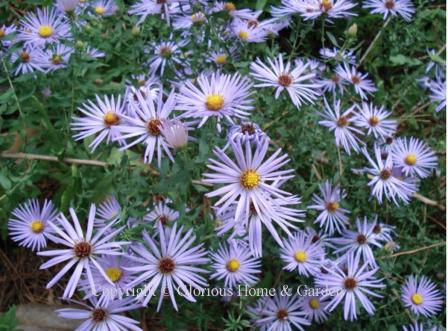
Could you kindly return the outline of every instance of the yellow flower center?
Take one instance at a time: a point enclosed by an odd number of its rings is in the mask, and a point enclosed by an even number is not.
[[[247,189],[252,189],[256,187],[260,182],[260,176],[256,171],[252,170],[248,170],[243,172],[240,178],[240,182],[243,187]]]
[[[104,114],[103,118],[105,125],[110,126],[117,125],[119,121],[120,120],[118,115],[114,112],[109,111]]]
[[[229,272],[235,272],[239,270],[240,266],[240,262],[236,259],[231,259],[227,262],[226,267]]]
[[[224,5],[224,9],[230,12],[230,11],[234,11],[236,9],[235,5],[231,2],[226,2]]]
[[[375,126],[379,124],[380,123],[380,119],[376,116],[372,116],[369,120],[369,124],[372,126]]]
[[[247,31],[241,30],[243,31],[240,31],[238,35],[241,40],[247,40],[249,37],[249,33]]]
[[[62,57],[60,55],[54,54],[56,55],[53,55],[52,59],[52,63],[56,65],[58,65],[62,63]]]
[[[227,55],[224,54],[216,56],[215,61],[217,64],[222,65],[226,64],[227,62]]]
[[[322,0],[322,6],[325,11],[329,11],[332,7],[332,5],[331,0]]]
[[[116,267],[110,267],[112,268],[108,268],[105,270],[106,274],[108,277],[112,282],[116,282],[120,280],[122,276],[122,271],[120,268]]]
[[[218,111],[222,109],[225,101],[223,96],[219,94],[209,94],[206,99],[206,103],[205,103],[208,110],[214,111]]]
[[[296,251],[294,255],[295,260],[299,263],[303,263],[307,261],[308,257],[308,256],[307,252],[303,251]]]
[[[411,166],[416,164],[417,160],[417,156],[414,154],[408,154],[405,158],[405,160],[404,160],[406,164]]]
[[[41,37],[46,38],[50,37],[53,33],[53,28],[51,26],[47,25],[43,25],[39,27],[38,32],[38,33]]]
[[[313,309],[315,310],[319,308],[320,307],[320,303],[319,299],[315,298],[312,298],[309,302],[309,306]]]
[[[6,34],[6,33],[5,29],[0,29],[0,38],[3,38]]]
[[[424,300],[423,301],[423,296],[418,293],[416,293],[412,295],[411,300],[414,304],[418,305],[422,304]]]
[[[339,209],[340,206],[338,202],[329,202],[326,206],[327,211],[334,213],[337,209]]]
[[[32,232],[36,233],[37,234],[41,233],[44,230],[45,226],[43,222],[39,219],[35,220],[31,223],[31,228]]]
[[[94,10],[95,10],[95,13],[99,15],[103,15],[106,11],[106,8],[102,6],[96,6]]]

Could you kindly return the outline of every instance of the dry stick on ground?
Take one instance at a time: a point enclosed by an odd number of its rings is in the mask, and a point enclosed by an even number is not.
[[[4,152],[0,154],[0,158],[20,159],[33,160],[38,160],[54,162],[62,162],[71,164],[86,165],[102,167],[106,167],[108,164],[102,161],[81,159],[70,158],[66,158],[60,159],[55,156],[41,155],[37,154],[21,153],[10,153]],[[418,193],[414,193],[413,196],[416,199],[428,205],[436,207],[441,210],[445,210],[445,206]],[[192,183],[207,186],[212,186],[212,184],[205,183],[200,180],[193,180]],[[374,178],[370,175],[367,176],[371,179]]]
[[[400,256],[403,255],[407,255],[416,253],[422,251],[446,245],[446,243],[444,240],[443,242],[439,242],[434,244],[422,247],[415,249],[404,251],[399,252],[388,256],[381,257],[378,259],[387,259]]]

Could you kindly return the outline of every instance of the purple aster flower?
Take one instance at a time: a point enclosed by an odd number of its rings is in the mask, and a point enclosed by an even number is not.
[[[234,141],[238,140],[242,142],[249,141],[254,144],[261,144],[262,142],[267,136],[256,123],[252,122],[245,121],[238,124],[233,125],[228,129],[227,140],[228,140],[226,146],[223,148],[226,149],[230,145],[230,141]]]
[[[179,212],[169,207],[169,203],[172,201],[168,199],[167,200],[158,202],[154,207],[152,211],[145,215],[144,220],[148,222],[154,222],[154,228],[158,228],[157,224],[162,224],[160,225],[165,226],[176,221],[179,217]]]
[[[308,276],[313,276],[319,272],[321,263],[325,256],[325,252],[322,246],[319,242],[313,242],[313,237],[308,235],[303,231],[298,231],[292,236],[291,236],[284,241],[284,246],[281,250],[281,258],[286,265],[283,269],[290,271],[298,270],[299,275]]]
[[[71,126],[73,131],[77,132],[74,136],[74,140],[79,140],[84,139],[93,135],[97,135],[89,145],[91,152],[94,152],[101,142],[105,140],[107,144],[111,143],[113,141],[117,141],[121,144],[124,144],[124,140],[122,139],[118,125],[123,123],[126,110],[119,94],[116,101],[114,96],[109,97],[105,95],[102,100],[97,94],[96,97],[96,103],[89,100],[77,109],[85,116],[81,117],[74,116]]]
[[[252,246],[261,248],[261,242],[256,244],[256,238],[261,239],[261,224],[265,224],[280,246],[282,242],[272,224],[274,222],[281,226],[283,230],[289,234],[288,226],[294,228],[288,221],[301,221],[295,218],[300,212],[286,206],[298,203],[298,198],[279,188],[279,183],[292,178],[293,169],[281,170],[289,161],[287,154],[279,156],[282,150],[278,150],[264,161],[269,145],[269,139],[265,139],[262,144],[253,147],[248,140],[244,144],[240,141],[229,142],[236,159],[236,163],[229,158],[221,149],[216,148],[214,152],[220,161],[211,159],[208,168],[216,172],[204,174],[204,182],[212,184],[222,184],[223,186],[207,194],[208,197],[222,196],[215,204],[218,208],[217,213],[221,213],[233,204],[237,204],[234,217],[235,222],[241,222],[249,227],[249,239]],[[256,223],[252,218],[260,218]],[[260,252],[253,255],[259,256]]]
[[[167,143],[170,148],[177,150],[187,147],[188,141],[195,141],[196,139],[189,136],[188,132],[193,130],[189,125],[190,123],[183,122],[177,119],[173,120],[165,121],[162,126],[161,132]]]
[[[74,331],[84,331],[88,330],[105,331],[111,330],[120,331],[144,331],[138,326],[139,322],[122,315],[122,313],[140,308],[142,305],[135,304],[133,298],[129,298],[113,300],[103,296],[99,298],[93,297],[89,299],[90,305],[75,301],[72,302],[79,304],[82,308],[67,308],[55,310],[60,317],[67,319],[86,320]]]
[[[177,30],[189,30],[191,27],[196,26],[200,26],[205,23],[207,22],[207,18],[205,14],[201,11],[194,11],[196,12],[187,13],[175,17],[173,21],[173,28]]]
[[[137,299],[142,301],[146,306],[159,287],[160,293],[157,309],[159,311],[166,293],[169,293],[173,307],[178,311],[178,308],[175,297],[175,292],[181,293],[184,298],[191,302],[196,302],[196,300],[192,295],[187,287],[201,290],[208,285],[200,273],[207,272],[199,266],[207,263],[206,252],[202,249],[203,244],[192,246],[196,238],[191,229],[184,235],[182,234],[183,226],[178,230],[176,222],[172,228],[162,227],[160,223],[158,225],[158,232],[160,240],[160,246],[146,233],[143,233],[143,238],[146,245],[140,244],[131,247],[135,255],[129,257],[136,262],[139,266],[128,268],[128,270],[137,273],[137,278],[128,285],[131,288],[144,282],[146,282],[141,292],[137,295]]]
[[[250,9],[244,8],[246,9],[237,9],[235,4],[232,2],[220,1],[216,1],[214,5],[211,8],[211,12],[213,12],[226,11],[228,14],[234,18],[244,19],[249,20],[255,17],[259,16],[259,12],[255,12]]]
[[[387,243],[392,241],[393,240],[393,236],[395,236],[395,226],[392,226],[378,221],[378,217],[376,214],[372,223],[374,225],[372,231],[372,237],[376,240],[380,242]]]
[[[338,62],[344,62],[355,65],[356,63],[356,57],[353,50],[347,49],[339,49],[335,47],[331,48],[321,48],[319,52],[320,56],[325,60],[334,60]]]
[[[320,211],[320,213],[314,222],[319,224],[320,228],[324,229],[325,233],[331,235],[335,232],[339,233],[347,227],[348,223],[348,218],[347,214],[351,213],[346,209],[340,207],[341,201],[346,195],[346,192],[337,184],[334,188],[329,180],[327,180],[319,186],[321,196],[313,193],[313,205],[308,206],[308,208]]]
[[[332,108],[328,103],[326,99],[324,98],[325,107],[324,112],[318,113],[325,119],[319,122],[319,124],[326,127],[331,131],[334,131],[335,138],[337,147],[342,146],[346,153],[350,155],[352,148],[357,154],[360,150],[360,145],[364,144],[358,137],[357,135],[363,135],[363,132],[357,128],[353,126],[354,118],[353,116],[356,106],[351,107],[341,114],[341,100],[335,100]]]
[[[437,157],[433,150],[424,143],[416,138],[411,137],[410,139],[404,138],[400,138],[396,140],[391,152],[394,166],[400,167],[403,172],[406,176],[416,176],[420,178],[425,178],[429,176],[433,170],[438,168]]]
[[[254,257],[248,249],[248,245],[245,241],[239,240],[233,240],[227,243],[222,243],[217,251],[211,254],[213,272],[211,279],[224,280],[224,286],[227,288],[233,288],[239,285],[253,286],[259,279],[258,274],[261,274],[261,263],[260,259]]]
[[[66,16],[57,11],[54,7],[47,7],[42,10],[38,8],[36,13],[28,13],[21,21],[21,28],[17,36],[18,40],[22,40],[28,45],[43,46],[49,43],[57,43],[63,40],[71,39],[70,26],[67,21]]]
[[[429,86],[428,88],[430,92],[430,98],[431,102],[435,103],[439,103],[435,110],[436,112],[440,112],[442,109],[446,108],[446,80],[442,73],[436,76],[436,79],[431,81]]]
[[[325,293],[325,289],[314,289],[320,294],[316,295],[303,295],[300,300],[301,310],[305,312],[307,320],[314,321],[319,324],[321,324],[328,319],[328,311],[325,309],[328,304],[330,299],[329,297],[325,297],[320,293]]]
[[[189,42],[185,40],[180,42],[177,42],[169,40],[155,43],[152,43],[149,49],[146,50],[154,55],[150,58],[148,63],[150,67],[150,72],[156,72],[160,70],[160,74],[163,75],[167,66],[170,65],[183,65],[181,58],[182,48]]]
[[[372,246],[381,247],[377,237],[373,234],[373,230],[377,222],[370,223],[365,216],[363,222],[358,218],[356,221],[356,231],[344,230],[341,238],[333,238],[331,242],[341,247],[335,250],[335,254],[353,252],[357,258],[361,258],[363,262],[368,264],[373,267],[377,266],[374,255],[373,256]]]
[[[172,15],[181,12],[181,9],[177,3],[182,2],[178,0],[140,0],[132,5],[130,10],[128,11],[129,15],[135,15],[140,16],[138,23],[139,24],[143,23],[147,16],[154,15],[161,15],[162,18],[166,19],[167,22],[170,23],[170,19]]]
[[[391,153],[387,155],[385,160],[383,160],[381,150],[378,146],[375,146],[375,160],[371,158],[366,149],[362,150],[372,168],[364,168],[364,171],[372,176],[372,178],[368,184],[371,188],[371,194],[376,197],[379,203],[382,204],[384,194],[388,200],[392,200],[397,206],[399,203],[397,198],[406,203],[410,201],[412,195],[416,192],[417,188],[415,182],[406,180],[396,176],[393,166]]]
[[[140,91],[137,92],[138,104],[130,104],[131,112],[135,114],[135,117],[129,116],[124,116],[128,124],[120,125],[120,129],[123,139],[128,139],[130,138],[135,139],[121,148],[122,150],[127,149],[140,143],[144,143],[146,147],[144,154],[144,163],[151,163],[156,152],[157,156],[157,163],[160,168],[163,152],[167,155],[170,160],[174,162],[173,157],[169,149],[169,146],[162,134],[162,128],[163,124],[168,118],[176,105],[176,95],[173,89],[164,102],[164,93],[162,89],[158,89],[156,98],[151,98],[149,95],[143,96]]]
[[[96,16],[102,17],[106,17],[114,15],[118,9],[118,7],[116,4],[114,0],[97,0],[91,3],[91,7],[92,11]]]
[[[268,32],[259,25],[252,24],[248,21],[236,18],[238,19],[234,19],[230,27],[230,30],[234,37],[241,42],[246,43],[261,43],[265,41],[268,36]]]
[[[67,67],[67,65],[71,56],[74,52],[73,48],[62,44],[58,44],[54,46],[45,49],[40,49],[36,55],[37,61],[41,63],[43,68],[48,72],[49,72]]]
[[[277,289],[275,297],[264,297],[258,300],[254,307],[249,308],[249,312],[253,315],[254,326],[258,328],[262,331],[275,330],[284,331],[291,330],[293,326],[299,330],[304,331],[304,326],[308,326],[312,323],[307,318],[306,312],[302,310],[301,303],[301,298],[297,295],[281,295],[281,289]]]
[[[62,12],[74,12],[80,2],[80,0],[57,0],[56,3],[57,8]]]
[[[345,92],[345,87],[348,83],[341,77],[336,73],[334,72],[329,72],[328,74],[321,78],[315,80],[317,85],[318,83],[324,93],[331,92],[333,96],[333,99],[336,99],[336,94],[338,91],[341,95]]]
[[[411,276],[410,275],[401,289],[402,293],[402,301],[405,307],[410,308],[413,313],[427,317],[433,316],[440,311],[444,302],[444,297],[436,287],[436,285],[425,276],[421,276],[419,280],[416,276]]]
[[[250,91],[252,84],[247,77],[243,78],[237,73],[230,75],[221,74],[220,72],[209,75],[201,74],[197,80],[198,87],[190,81],[185,84],[180,90],[177,109],[184,111],[184,117],[200,118],[199,128],[211,117],[218,117],[218,130],[221,131],[220,120],[224,118],[233,125],[235,118],[245,119],[253,108],[251,95],[254,93]]]
[[[20,205],[14,209],[8,223],[9,234],[12,240],[19,243],[20,246],[31,248],[32,251],[39,251],[47,246],[47,239],[56,242],[59,240],[54,236],[54,232],[49,223],[55,223],[58,213],[51,201],[45,200],[42,207],[37,199],[32,199]]]
[[[40,49],[33,46],[24,46],[23,48],[15,50],[11,55],[10,62],[16,65],[16,68],[13,75],[18,76],[24,74],[30,73],[36,71],[45,72],[44,63],[40,61],[38,56]]]
[[[341,77],[352,84],[354,88],[356,93],[363,99],[367,99],[366,93],[370,94],[377,91],[377,89],[374,84],[371,80],[367,78],[368,74],[364,74],[360,72],[358,72],[355,66],[349,66],[346,62],[342,65],[338,65],[336,69],[336,73]]]
[[[89,280],[84,277],[80,282],[80,288],[87,293],[86,297],[97,296],[100,294],[111,299],[120,298],[127,294],[128,286],[126,285],[136,278],[130,271],[126,269],[136,265],[126,254],[121,256],[106,256],[98,258],[98,263],[102,268],[107,276],[107,280],[95,266],[92,269],[92,274],[93,280],[97,287],[97,293],[90,293],[90,287]]]
[[[356,115],[354,123],[357,126],[361,128],[367,129],[367,135],[373,135],[376,139],[380,137],[385,138],[394,135],[396,131],[397,125],[397,120],[387,119],[393,112],[386,111],[383,106],[379,108],[370,103],[363,102],[360,107],[358,104],[359,113]]]
[[[98,207],[98,217],[95,218],[95,222],[94,227],[101,228],[105,226],[110,222],[116,222],[121,212],[121,206],[115,197],[111,196],[102,202]]]
[[[305,102],[313,103],[313,102],[319,94],[319,85],[312,82],[315,77],[314,72],[309,72],[309,63],[297,63],[293,68],[289,61],[284,63],[282,55],[280,53],[278,57],[273,60],[267,58],[268,66],[259,59],[251,63],[251,75],[260,83],[255,85],[255,87],[272,87],[276,88],[275,97],[277,99],[282,91],[286,90],[295,106],[298,108]]]
[[[372,289],[380,289],[385,287],[381,280],[375,279],[374,274],[378,271],[378,267],[370,269],[367,263],[360,265],[360,261],[359,256],[355,256],[353,252],[349,252],[346,259],[346,271],[336,265],[331,268],[327,269],[328,273],[321,273],[315,280],[316,285],[325,288],[327,292],[324,297],[331,296],[331,299],[326,308],[329,312],[333,311],[344,299],[344,319],[352,321],[357,319],[357,301],[366,310],[369,315],[373,315],[375,311],[375,307],[367,296],[368,295],[381,298],[382,296],[372,291]]]
[[[414,322],[414,324],[403,326],[403,331],[442,331],[445,329],[440,328],[437,326],[433,326],[428,323],[422,324],[423,323]]]
[[[411,0],[365,0],[363,7],[370,9],[370,13],[375,14],[382,14],[385,21],[389,16],[400,16],[407,22],[411,21],[412,16],[415,12],[415,8]]]
[[[63,298],[69,298],[73,296],[82,274],[85,269],[89,283],[91,292],[96,294],[96,286],[92,274],[92,265],[95,266],[104,278],[108,279],[106,274],[102,267],[97,263],[97,258],[102,255],[121,255],[120,248],[129,243],[125,242],[117,242],[111,241],[116,235],[122,231],[124,227],[117,229],[106,235],[105,234],[116,222],[111,222],[105,227],[94,234],[93,231],[96,212],[96,207],[92,203],[89,213],[87,223],[87,229],[85,235],[75,212],[72,208],[69,209],[74,225],[70,224],[66,217],[61,213],[58,219],[58,225],[62,226],[62,229],[52,223],[49,223],[58,236],[58,242],[68,248],[37,252],[41,256],[53,257],[39,268],[46,269],[66,261],[66,264],[53,278],[47,285],[47,289],[55,285],[72,267],[76,267],[71,275],[63,294]]]
[[[13,37],[17,30],[17,26],[13,25],[8,26],[4,25],[0,27],[0,53],[1,51],[1,47],[9,47],[14,42]]]
[[[341,18],[346,18],[357,15],[351,11],[356,4],[348,0],[282,0],[282,5],[279,7],[273,7],[271,10],[274,17],[281,17],[285,15],[290,15],[298,13],[306,20],[314,20],[324,15],[326,21],[331,23],[334,19]]]

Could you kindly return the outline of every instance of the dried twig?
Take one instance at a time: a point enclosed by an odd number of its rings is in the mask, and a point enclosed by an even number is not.
[[[418,248],[410,250],[404,251],[399,252],[394,254],[382,257],[379,259],[387,259],[400,256],[403,255],[407,255],[416,253],[422,251],[427,250],[433,248],[439,247],[445,245],[446,243],[444,240],[443,242],[439,242],[434,244]]]
[[[54,162],[62,162],[72,164],[86,165],[103,167],[107,166],[107,163],[102,161],[70,158],[64,158],[60,159],[55,156],[44,155],[25,153],[16,153],[2,152],[0,155],[1,158],[19,159],[32,160],[38,160]]]

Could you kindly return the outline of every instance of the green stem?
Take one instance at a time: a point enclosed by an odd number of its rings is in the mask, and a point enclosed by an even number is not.
[[[383,25],[374,38],[370,44],[368,48],[364,54],[361,58],[359,62],[358,67],[362,65],[362,64],[365,60],[382,34],[392,18],[392,16],[390,16],[383,24]]]

